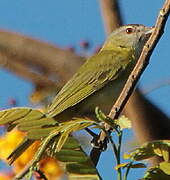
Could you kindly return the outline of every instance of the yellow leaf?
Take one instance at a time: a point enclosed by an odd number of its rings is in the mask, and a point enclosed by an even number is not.
[[[167,145],[163,144],[162,143],[161,148],[163,159],[167,162],[168,162],[170,158],[169,157],[169,151],[170,149]]]
[[[117,170],[123,167],[125,167],[130,163],[121,163],[123,164],[119,164],[113,168],[115,169],[116,170]]]
[[[160,169],[165,173],[168,175],[170,175],[170,162],[161,162],[160,165]]]
[[[158,167],[153,167],[149,169],[145,174],[143,179],[148,180],[169,180],[170,178],[170,176],[163,171]]]
[[[160,148],[158,147],[154,147],[156,148],[153,148],[154,153],[159,156],[162,156],[162,152]]]
[[[130,159],[131,158],[131,154],[129,154],[125,153],[123,156],[124,159]]]

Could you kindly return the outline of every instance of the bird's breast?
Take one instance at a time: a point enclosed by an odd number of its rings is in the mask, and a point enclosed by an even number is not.
[[[126,73],[123,74],[115,80],[111,81],[102,88],[94,93],[76,106],[80,110],[78,111],[84,113],[84,115],[93,113],[94,115],[95,109],[97,106],[106,114],[108,114],[110,112],[111,108],[117,99],[124,86],[128,76]]]

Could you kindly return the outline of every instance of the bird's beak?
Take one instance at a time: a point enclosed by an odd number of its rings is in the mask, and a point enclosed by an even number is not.
[[[155,28],[154,26],[152,27],[147,27],[145,30],[145,35],[147,35],[147,36],[152,34]]]
[[[156,27],[145,27],[142,34],[141,33],[141,38],[140,36],[139,41],[143,40],[145,43],[147,41],[153,32],[155,28]]]

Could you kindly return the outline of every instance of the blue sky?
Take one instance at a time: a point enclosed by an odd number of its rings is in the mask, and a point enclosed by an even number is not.
[[[103,43],[105,39],[105,34],[101,17],[99,4],[99,0],[75,0],[71,1],[65,0],[52,0],[48,1],[42,0],[28,0],[30,1],[20,0],[15,1],[7,0],[1,0],[0,11],[0,28],[24,34],[30,36],[55,44],[62,47],[70,45],[78,47],[80,41],[86,39],[90,41],[92,45],[92,48]],[[170,20],[166,26],[165,33],[158,45],[151,58],[151,62],[142,77],[140,83],[141,88],[146,89],[146,88],[165,80],[170,79],[170,73],[169,69],[170,65],[170,58],[169,54],[170,46],[169,44],[170,40]],[[141,1],[131,0],[120,0],[121,7],[123,12],[124,20],[124,24],[135,23],[144,24],[150,26],[154,25],[158,12],[164,1],[162,0],[151,1],[145,0]],[[14,97],[19,101],[19,105],[24,106],[29,105],[28,97],[32,89],[32,85],[22,79],[12,75],[12,74],[2,69],[0,72],[0,80],[1,84],[0,93],[0,106],[2,107],[7,106],[7,101],[10,97]],[[169,91],[170,93],[170,87],[166,86],[147,94],[147,97],[151,99],[155,103],[164,111],[170,116],[170,110],[169,106],[170,98]],[[101,160],[105,164],[100,164],[99,169],[103,169],[102,174],[105,180],[109,180],[113,175],[113,168],[114,164],[112,164],[111,151],[103,155]],[[107,166],[109,160],[110,167]],[[134,174],[138,175],[139,171]]]

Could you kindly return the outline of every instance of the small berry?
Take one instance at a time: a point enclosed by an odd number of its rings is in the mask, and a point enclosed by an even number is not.
[[[90,45],[90,43],[89,42],[84,40],[85,41],[81,41],[80,43],[80,47],[85,48],[83,49],[88,49]]]
[[[8,105],[12,106],[16,106],[17,104],[17,103],[16,99],[12,98],[11,97],[8,101]]]

